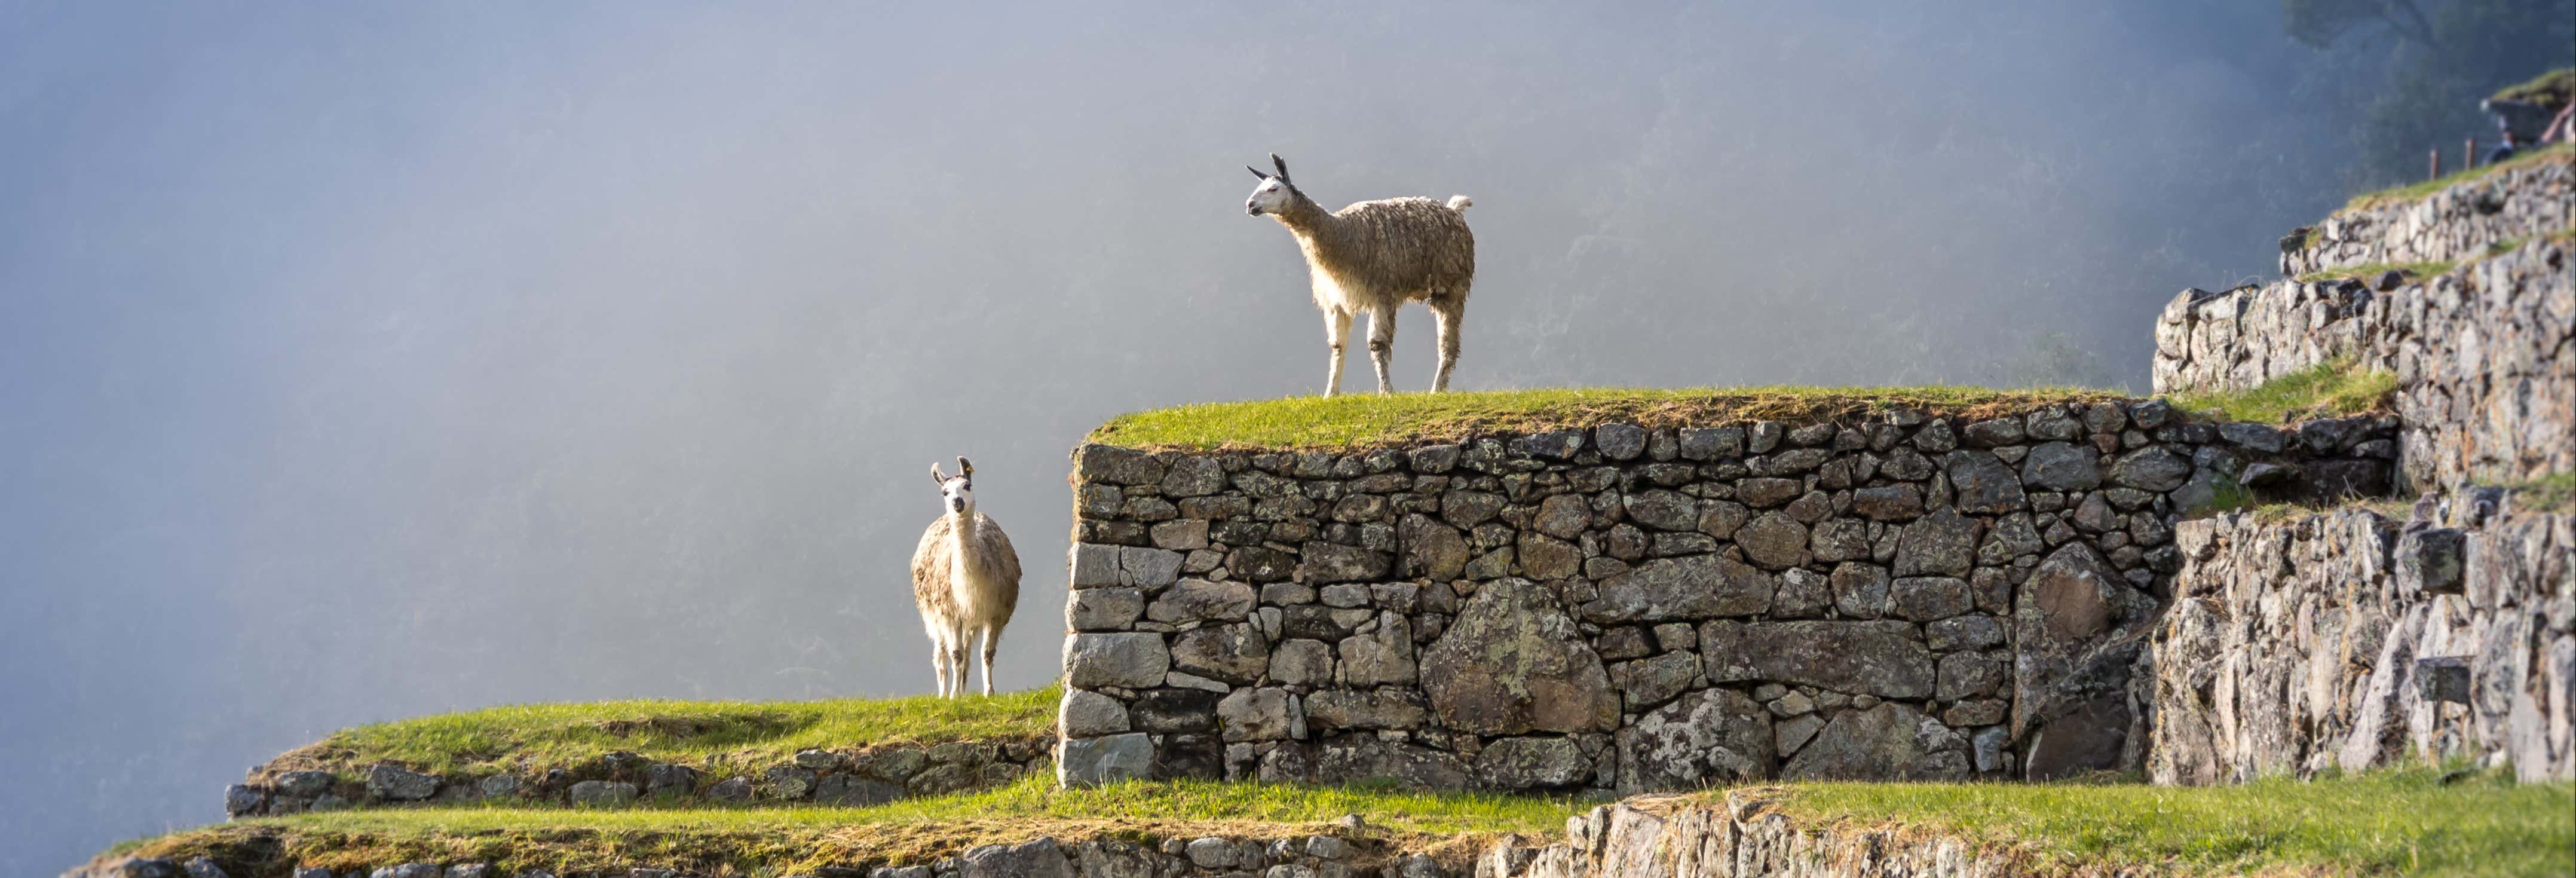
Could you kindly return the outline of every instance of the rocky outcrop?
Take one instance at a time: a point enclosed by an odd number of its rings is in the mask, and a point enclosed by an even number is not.
[[[2147,766],[2154,781],[2173,785],[2235,782],[2269,774],[2364,770],[2412,755],[2476,757],[2486,764],[2509,762],[2524,780],[2576,779],[2570,713],[2576,694],[2576,515],[2511,512],[2511,501],[2487,490],[2455,498],[2445,521],[2401,523],[2364,508],[2283,521],[2233,515],[2178,525],[2176,539],[2185,557],[2173,606],[2155,633],[2153,653],[2139,676],[2151,689],[2152,727]]]
[[[2281,273],[2289,277],[2374,263],[2453,262],[2479,255],[2490,242],[2526,238],[2570,228],[2569,204],[2576,203],[2576,169],[2567,153],[2553,158],[2515,167],[2451,186],[2419,199],[2336,213],[2312,228],[2299,230],[2282,241]]]
[[[232,817],[288,814],[349,808],[477,803],[548,804],[598,808],[657,802],[761,803],[862,806],[913,796],[941,795],[1005,784],[1026,774],[1045,771],[1052,760],[1049,741],[1042,740],[956,741],[932,745],[899,744],[801,751],[788,761],[763,768],[732,766],[730,771],[659,762],[632,752],[611,753],[588,762],[530,772],[451,776],[416,772],[390,762],[336,771],[255,769],[249,781],[225,789],[225,812]]]
[[[1980,846],[1957,838],[1899,828],[1807,825],[1768,806],[1758,789],[1738,789],[1719,796],[1644,797],[1597,808],[1569,822],[1566,842],[1532,847],[1508,844],[1490,849],[1476,864],[1475,878],[1663,878],[1676,875],[1721,878],[1823,878],[1848,875],[1929,876],[1972,878],[2059,874],[2008,848]],[[2101,863],[2084,871],[2087,875],[2122,876],[2155,874],[2151,869]]]
[[[2576,279],[2571,279],[2570,242],[2561,238],[2535,241],[2443,274],[2382,287],[2362,280],[2284,281],[2217,294],[2188,289],[2165,308],[2157,325],[2153,380],[2157,392],[2246,389],[2319,364],[2347,359],[2357,367],[2393,372],[2399,383],[2394,409],[2404,424],[2399,488],[2406,495],[2473,482],[2509,483],[2576,469]],[[2567,229],[2567,193],[2560,193],[2554,230]]]
[[[2165,581],[2181,562],[2170,540],[2174,519],[2252,471],[2264,490],[2305,497],[2318,482],[2389,470],[2394,421],[2345,418],[2302,429],[2186,422],[2162,403],[2104,401],[1966,416],[1901,409],[1817,424],[1764,422],[1653,430],[1622,424],[1349,453],[1149,452],[1095,445],[1077,449],[1060,780],[1075,785],[1142,777],[1393,783],[1407,788],[1646,792],[1770,777],[1906,778],[2051,777],[2135,763],[2138,741],[2129,675]]]

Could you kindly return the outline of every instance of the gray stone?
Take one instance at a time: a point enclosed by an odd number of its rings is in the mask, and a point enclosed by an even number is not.
[[[201,856],[189,860],[181,865],[181,871],[189,878],[229,878],[228,874],[210,858]]]
[[[225,787],[224,802],[225,811],[228,816],[235,817],[257,814],[261,812],[267,800],[267,796],[259,788],[245,784],[235,784]]]
[[[1216,709],[1223,737],[1227,742],[1284,740],[1304,737],[1305,723],[1300,703],[1296,696],[1281,688],[1237,689],[1222,699]]]
[[[1409,576],[1421,576],[1436,582],[1444,582],[1458,577],[1471,555],[1470,548],[1458,531],[1425,515],[1409,514],[1400,519],[1398,526],[1398,541],[1404,551],[1404,573]]]
[[[1902,577],[1894,580],[1890,587],[1891,604],[1896,616],[1920,622],[1929,622],[1946,619],[1965,613],[1972,607],[1968,585],[1964,580],[1954,577]]]
[[[875,747],[857,754],[851,761],[855,770],[883,780],[901,782],[915,776],[927,767],[929,760],[923,748],[905,745]]]
[[[1271,649],[1269,675],[1273,682],[1294,686],[1321,686],[1331,683],[1333,671],[1332,645],[1317,640],[1301,639],[1282,640]]]
[[[696,769],[681,765],[665,763],[657,763],[647,767],[645,772],[646,782],[644,791],[648,795],[670,794],[684,796],[693,794],[701,775]]]
[[[1523,533],[1517,544],[1518,556],[1522,575],[1541,580],[1556,580],[1574,575],[1578,570],[1581,556],[1576,546],[1565,541],[1534,533]],[[1670,536],[1686,536],[1705,539],[1696,534],[1658,534],[1659,538]]]
[[[1767,508],[1781,505],[1803,494],[1806,489],[1802,480],[1770,477],[1758,477],[1741,480],[1737,486],[1737,499],[1750,506],[1757,508]]]
[[[1171,655],[1165,646],[1162,635],[1153,633],[1077,633],[1065,638],[1063,661],[1067,686],[1093,689],[1109,686],[1139,688],[1159,685],[1171,665]]]
[[[1074,453],[1073,482],[1078,483],[1102,483],[1116,485],[1158,485],[1164,478],[1166,468],[1149,453],[1120,447],[1091,443],[1080,446]]]
[[[1202,456],[1182,456],[1172,462],[1160,484],[1164,496],[1176,498],[1213,495],[1224,488],[1225,478],[1221,465],[1216,459]]]
[[[1171,669],[1240,685],[1253,683],[1266,671],[1269,661],[1268,645],[1262,634],[1248,623],[1194,629],[1175,636],[1169,652]]]
[[[1723,688],[1698,691],[1640,718],[1615,735],[1618,758],[1618,789],[1622,794],[1690,790],[1725,781],[1765,779],[1773,775],[1777,758],[1771,716],[1763,707],[1741,693]]]
[[[1571,739],[1560,737],[1513,737],[1500,739],[1487,743],[1474,762],[1475,776],[1486,786],[1507,790],[1526,790],[1564,787],[1588,781],[1592,774],[1592,763]]]
[[[1126,629],[1144,614],[1145,604],[1141,591],[1133,588],[1092,588],[1072,590],[1069,594],[1067,608],[1067,623],[1074,631],[1114,631]]]
[[[1202,837],[1185,843],[1185,854],[1194,865],[1204,869],[1221,869],[1237,865],[1241,848],[1229,839],[1214,837]]]
[[[2011,468],[1989,451],[1963,449],[1951,452],[1944,458],[1944,469],[1956,495],[1954,504],[1957,511],[1978,514],[2000,514],[2025,508],[2027,504],[2023,486]]]
[[[763,773],[761,787],[765,797],[774,799],[799,800],[809,797],[819,778],[818,772],[808,769],[798,768],[791,765],[774,766]]]
[[[1580,496],[1567,494],[1551,496],[1542,501],[1532,522],[1533,527],[1542,533],[1561,539],[1574,539],[1590,526],[1593,512]]]
[[[2002,770],[2005,766],[2005,747],[2010,737],[2003,726],[1989,726],[1974,733],[1971,738],[1974,757],[1974,766],[1979,773],[1989,773]]]
[[[2219,424],[2217,428],[2220,438],[2230,443],[2269,453],[2278,453],[2285,448],[2285,437],[2282,431],[2273,427],[2252,423],[2230,422]]]
[[[2021,479],[2026,489],[2057,491],[2088,490],[2098,486],[2101,480],[2096,451],[2088,446],[2079,446],[2064,442],[2047,442],[2031,448],[2022,464]]]
[[[1459,528],[1471,528],[1491,519],[1501,511],[1506,504],[1505,498],[1495,494],[1473,491],[1454,490],[1442,495],[1440,512],[1442,519]]]
[[[1868,535],[1869,525],[1857,519],[1829,519],[1816,524],[1811,530],[1810,547],[1814,562],[1829,563],[1869,558],[1871,545]]]
[[[1711,682],[1772,681],[1811,685],[1843,692],[1871,694],[1887,698],[1913,699],[1931,696],[1936,678],[1931,654],[1916,637],[1914,624],[1892,621],[1804,621],[1739,623],[1719,620],[1702,627],[1701,648]]]
[[[718,783],[710,787],[707,793],[709,799],[727,802],[746,802],[753,796],[753,784],[749,778],[737,776]]]
[[[1721,616],[1759,615],[1771,607],[1775,576],[1715,554],[1655,559],[1600,584],[1598,598],[1582,606],[1585,618],[1596,623],[1706,619]]]
[[[960,859],[960,878],[1076,878],[1076,874],[1066,854],[1054,839],[1044,837],[1018,845],[987,845],[969,849]]]
[[[1717,539],[1729,539],[1750,518],[1750,510],[1742,504],[1721,500],[1709,500],[1702,503],[1697,531]]]
[[[1909,520],[1921,514],[1924,508],[1921,489],[1910,483],[1859,489],[1854,492],[1851,507],[1853,513],[1878,521],[1896,521]]]
[[[2153,621],[2155,601],[2133,588],[2083,542],[2069,542],[2054,552],[2036,568],[2017,594],[2012,639],[2016,649],[2013,726],[2016,735],[2026,733],[2038,718],[2062,712],[2065,703],[2126,682],[2126,670],[2136,650],[2136,637]]]
[[[1616,461],[1626,461],[1635,459],[1644,452],[1648,437],[1647,431],[1638,426],[1613,423],[1595,427],[1592,434],[1595,447],[1605,459]]]
[[[1818,715],[1809,713],[1776,722],[1774,729],[1775,751],[1784,758],[1795,754],[1825,726],[1826,720]]]
[[[1204,519],[1185,519],[1155,523],[1149,530],[1152,540],[1158,548],[1170,550],[1194,550],[1207,548],[1208,544],[1209,523]]]
[[[1906,525],[1898,545],[1894,574],[1899,577],[1930,575],[1964,577],[1971,572],[1977,541],[1979,522],[1945,508],[1937,510]]]
[[[1739,427],[1718,428],[1685,428],[1678,431],[1678,451],[1682,458],[1695,461],[1706,461],[1739,456],[1744,453],[1745,431]]]
[[[1297,559],[1291,554],[1264,546],[1237,546],[1227,555],[1226,568],[1230,576],[1236,579],[1257,584],[1289,579],[1297,569]]]
[[[1935,697],[1943,701],[1953,701],[1990,695],[2007,681],[2007,670],[2001,663],[1980,653],[1972,651],[1959,651],[1942,656],[1938,664]]]
[[[1683,650],[1621,664],[1612,669],[1612,682],[1624,695],[1626,709],[1631,712],[1641,712],[1666,702],[1689,688],[1701,674],[1701,664],[1698,654]]]
[[[1943,652],[1960,649],[1980,649],[2003,644],[2006,636],[2004,623],[1995,617],[1983,615],[1962,615],[1931,622],[1925,626],[1927,644],[1933,650]]]
[[[332,790],[337,779],[330,772],[305,770],[285,772],[279,775],[274,785],[276,792],[281,795],[308,798],[317,797]]]
[[[1506,579],[1484,584],[1421,659],[1422,685],[1443,723],[1451,729],[1485,735],[1514,735],[1533,731],[1566,732],[1613,729],[1620,712],[1600,659],[1548,589],[1523,580]]]
[[[1125,780],[1152,780],[1154,748],[1149,735],[1142,733],[1128,733],[1088,739],[1069,739],[1059,742],[1058,779],[1061,785],[1069,787],[1095,786]]]
[[[2428,528],[2407,533],[2400,537],[2395,550],[2397,581],[2401,588],[2425,594],[2464,594],[2466,546],[2465,531],[2446,528]]]
[[[1835,607],[1841,615],[1859,619],[1877,619],[1889,610],[1889,578],[1885,568],[1872,564],[1846,562],[1836,567],[1829,578]]]
[[[371,767],[365,783],[368,794],[377,800],[404,801],[427,800],[437,792],[439,781],[436,777],[409,771],[391,764],[378,764]]]
[[[2428,703],[2449,702],[2463,704],[2471,703],[2471,677],[2468,656],[2438,656],[2419,658],[2416,662],[2416,674],[2419,685],[2419,698]]]
[[[1172,585],[1177,579],[1183,556],[1176,551],[1132,546],[1127,546],[1120,549],[1120,584],[1139,587],[1150,590]]]
[[[1087,738],[1130,731],[1130,720],[1125,703],[1108,696],[1086,690],[1068,688],[1060,702],[1058,727],[1060,736],[1066,738]]]
[[[2155,492],[2171,491],[2182,486],[2192,473],[2193,467],[2188,460],[2160,446],[2151,446],[2127,454],[2114,463],[2109,475],[2112,482],[2122,486]]]
[[[2018,512],[1996,518],[1977,552],[1976,560],[1980,565],[1999,566],[2007,564],[2019,556],[2040,552],[2048,547],[2033,524],[2030,514]]]
[[[1464,790],[1472,784],[1467,766],[1453,754],[1413,744],[1354,734],[1320,745],[1316,764],[1316,782],[1331,785],[1390,785],[1400,789],[1439,791]]]
[[[1824,610],[1833,605],[1834,595],[1828,576],[1806,569],[1792,569],[1780,573],[1770,615],[1783,618],[1804,618],[1822,615]]]
[[[1119,546],[1087,543],[1076,543],[1069,548],[1070,586],[1076,590],[1120,585]]]
[[[1409,622],[1403,616],[1388,612],[1380,615],[1380,624],[1375,631],[1343,639],[1337,646],[1341,681],[1347,686],[1414,685],[1417,679],[1417,667]]]
[[[2025,437],[2023,426],[2019,420],[2011,418],[1998,418],[1971,423],[1962,429],[1961,434],[1966,441],[1973,445],[1990,448],[1998,446],[2019,444]]]
[[[2131,719],[2122,693],[2110,692],[2091,698],[2073,711],[2040,725],[2030,736],[2023,772],[2028,780],[2043,781],[2074,777],[2118,767]]]
[[[1356,691],[1339,689],[1316,691],[1303,700],[1308,723],[1318,727],[1332,729],[1418,729],[1428,716],[1427,706],[1415,690],[1386,688]]]
[[[638,792],[636,785],[631,783],[590,780],[573,783],[570,792],[570,803],[576,807],[599,807],[614,808],[629,805],[637,798]]]
[[[1736,531],[1734,538],[1737,544],[1753,562],[1769,569],[1783,569],[1800,565],[1804,561],[1806,553],[1807,529],[1788,515],[1776,511],[1763,514]]]
[[[1692,531],[1698,526],[1698,512],[1695,499],[1667,490],[1653,489],[1626,495],[1623,502],[1624,510],[1630,519],[1645,527],[1668,531]]]
[[[1346,583],[1326,586],[1320,589],[1320,598],[1325,605],[1338,608],[1349,608],[1365,606],[1370,602],[1370,590],[1367,585]]]
[[[1965,739],[1909,705],[1884,702],[1872,708],[1848,710],[1836,715],[1783,769],[1782,777],[1793,780],[1957,780],[1965,778]],[[1947,760],[1932,758],[1946,751],[1953,757]]]
[[[1385,578],[1391,567],[1391,558],[1385,553],[1327,542],[1309,541],[1300,550],[1301,559],[1296,580],[1309,584],[1378,580]]]
[[[510,797],[518,794],[521,786],[520,781],[516,776],[505,774],[497,774],[482,778],[477,784],[478,791],[484,799],[498,799]]]

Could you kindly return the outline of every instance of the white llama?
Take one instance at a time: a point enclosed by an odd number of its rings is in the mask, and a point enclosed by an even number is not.
[[[961,473],[948,477],[935,462],[931,471],[943,494],[944,513],[926,529],[910,566],[917,606],[933,647],[933,661],[940,697],[961,696],[968,680],[967,653],[979,631],[982,638],[983,694],[993,695],[992,664],[1000,635],[1012,616],[1018,595],[1021,567],[1012,544],[999,525],[978,511],[971,490],[972,465],[964,457],[957,458]]]
[[[1293,233],[1309,266],[1312,295],[1325,320],[1330,361],[1325,397],[1338,394],[1345,358],[1347,333],[1354,315],[1365,310],[1370,316],[1368,344],[1380,394],[1392,393],[1389,370],[1396,312],[1405,301],[1424,301],[1435,317],[1440,360],[1431,389],[1436,393],[1446,389],[1459,352],[1459,331],[1474,272],[1474,240],[1462,212],[1473,203],[1466,195],[1453,195],[1445,204],[1421,196],[1363,201],[1329,213],[1292,184],[1283,159],[1272,153],[1276,174],[1250,169],[1262,181],[1245,202],[1248,215],[1270,215]]]

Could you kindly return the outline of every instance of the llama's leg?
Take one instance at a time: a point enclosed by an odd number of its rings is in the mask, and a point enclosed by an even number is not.
[[[1377,380],[1380,395],[1388,395],[1392,393],[1390,373],[1392,342],[1395,330],[1396,306],[1390,305],[1370,308],[1370,329],[1367,344]]]
[[[1459,334],[1463,317],[1464,301],[1459,301],[1445,306],[1435,305],[1432,310],[1435,317],[1439,359],[1432,390],[1436,393],[1446,390],[1460,350]]]
[[[951,651],[954,680],[951,690],[952,697],[960,698],[964,696],[970,676],[969,652],[972,646],[972,633],[970,629],[958,632]]]
[[[1329,353],[1329,374],[1324,396],[1330,397],[1338,394],[1345,361],[1346,348],[1345,343],[1353,315],[1348,312],[1327,310],[1324,317]]]
[[[987,698],[994,694],[992,674],[992,663],[996,653],[1001,630],[998,626],[985,628],[983,632],[982,649],[983,693]]]
[[[938,697],[946,698],[949,693],[948,647],[939,638],[933,637],[932,643],[935,683]]]

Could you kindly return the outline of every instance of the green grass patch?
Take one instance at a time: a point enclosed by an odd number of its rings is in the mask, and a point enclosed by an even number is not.
[[[2229,421],[2276,424],[2300,418],[2344,416],[2385,410],[2390,397],[2397,388],[2397,377],[2389,371],[2360,368],[2344,359],[2285,374],[2254,388],[2239,391],[2188,393],[2173,396],[2173,403],[2189,411],[2217,410]]]
[[[2563,67],[2540,74],[2532,79],[2500,90],[2491,97],[2496,100],[2526,101],[2553,108],[2566,106],[2576,94],[2576,67]]]
[[[1051,778],[1029,778],[995,790],[861,808],[637,808],[614,810],[461,807],[338,812],[245,820],[122,845],[117,852],[177,859],[209,855],[234,874],[261,874],[264,862],[343,869],[415,861],[494,863],[503,875],[534,867],[569,875],[647,864],[703,874],[758,875],[810,874],[824,867],[927,863],[981,844],[1020,842],[1046,835],[1062,840],[1113,838],[1134,842],[1225,834],[1280,838],[1320,833],[1343,814],[1363,814],[1371,835],[1388,839],[1399,850],[1467,852],[1503,832],[1561,835],[1565,819],[1592,806],[1584,801],[1521,796],[1379,792],[1335,788],[1203,782],[1125,783],[1083,790],[1058,790]]]
[[[2528,481],[2502,485],[2514,493],[2513,506],[2519,509],[2538,512],[2563,512],[2576,511],[2576,473],[2561,472]]]
[[[2546,162],[2568,162],[2576,151],[2570,144],[2562,143],[2543,148],[2522,152],[2503,162],[2463,169],[2426,181],[2385,189],[2356,196],[2347,203],[2342,212],[2358,211],[2420,199],[2451,186],[2479,179],[2493,174]]]
[[[2199,874],[2290,873],[2565,876],[2576,872],[2576,784],[2517,784],[2501,772],[2473,773],[2444,785],[2439,770],[2407,769],[2312,781],[2276,779],[2235,786],[2184,788],[2137,785],[1824,783],[1787,788],[1783,809],[1808,819],[1902,825],[1958,833],[1981,841],[2012,845],[2066,868],[2112,863],[2168,866]]]
[[[418,771],[449,775],[528,774],[583,765],[615,751],[634,752],[655,761],[698,766],[729,765],[757,769],[785,761],[804,748],[845,749],[896,743],[933,744],[955,741],[1020,741],[1051,737],[1060,687],[949,700],[930,696],[788,702],[714,702],[643,700],[516,705],[429,716],[346,729],[279,757],[262,770],[267,775],[296,770],[324,770],[355,778],[377,762],[394,762]]]
[[[2447,273],[2454,267],[2454,263],[2443,261],[2422,261],[2405,263],[2370,263],[2315,271],[2299,276],[2297,280],[2304,283],[2355,278],[2369,280],[2388,270],[2398,270],[2417,278],[2434,276]]]
[[[1315,450],[1452,442],[1478,435],[1540,431],[1621,422],[1652,428],[1713,425],[1754,420],[1813,422],[1896,408],[1983,417],[2060,402],[2091,402],[2126,398],[2110,391],[2068,388],[2003,391],[1981,388],[1936,386],[1909,388],[1842,388],[1784,387],[1672,389],[1548,389],[1426,394],[1321,396],[1191,405],[1120,415],[1093,431],[1087,441],[1137,448]]]

